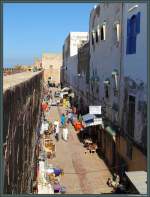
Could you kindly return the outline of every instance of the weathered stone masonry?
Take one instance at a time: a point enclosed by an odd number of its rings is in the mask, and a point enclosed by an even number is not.
[[[40,100],[42,92],[43,73],[42,71],[28,80],[21,83],[15,86],[4,91],[3,96],[3,131],[4,153],[4,193],[30,193],[30,184],[28,183],[32,181],[33,162],[32,164],[35,142],[36,138],[36,130],[38,126],[38,121],[40,114]]]

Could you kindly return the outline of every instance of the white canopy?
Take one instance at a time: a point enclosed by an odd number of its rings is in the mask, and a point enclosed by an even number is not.
[[[66,87],[62,89],[61,92],[68,91],[71,89],[67,87]]]

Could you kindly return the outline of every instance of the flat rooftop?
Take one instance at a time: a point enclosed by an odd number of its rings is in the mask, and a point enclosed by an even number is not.
[[[15,74],[9,75],[3,77],[3,92],[10,88],[23,82],[28,80],[34,76],[40,73],[42,71],[34,72],[28,71],[26,72],[19,73]]]

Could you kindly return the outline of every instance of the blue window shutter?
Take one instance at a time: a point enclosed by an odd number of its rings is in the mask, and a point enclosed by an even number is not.
[[[136,36],[131,36],[130,39],[131,46],[129,54],[130,53],[131,54],[135,54],[136,52]]]
[[[130,37],[127,37],[127,41],[126,50],[126,54],[130,54]]]
[[[135,54],[136,52],[136,42],[137,30],[136,32],[137,28],[136,30],[137,26],[136,23],[137,25],[137,18],[135,15],[133,19],[132,17],[131,28],[131,38],[130,36],[131,40],[130,39],[131,43],[131,52],[130,50],[131,54]]]
[[[140,33],[140,12],[138,12],[136,16],[136,32],[137,34]]]

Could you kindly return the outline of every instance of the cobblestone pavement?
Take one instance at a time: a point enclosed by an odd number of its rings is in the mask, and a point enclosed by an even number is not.
[[[60,139],[56,144],[56,156],[54,159],[50,159],[49,162],[50,163],[57,167],[63,168],[64,170],[64,176],[62,176],[61,181],[62,185],[66,187],[67,193],[68,194],[94,194],[107,193],[111,192],[112,189],[108,187],[106,183],[107,179],[111,176],[111,174],[103,160],[99,157],[96,153],[92,155],[89,153],[90,154],[85,154],[85,148],[84,148],[82,143],[80,142],[72,125],[68,126],[69,133],[69,137],[68,142],[62,141],[64,140],[60,137]],[[48,115],[48,119],[53,122],[53,121],[57,119],[60,120],[60,115],[63,111],[64,113],[64,109],[65,108],[61,107],[52,106],[49,113],[46,115]],[[60,130],[60,135],[61,137],[62,131],[62,130]]]

